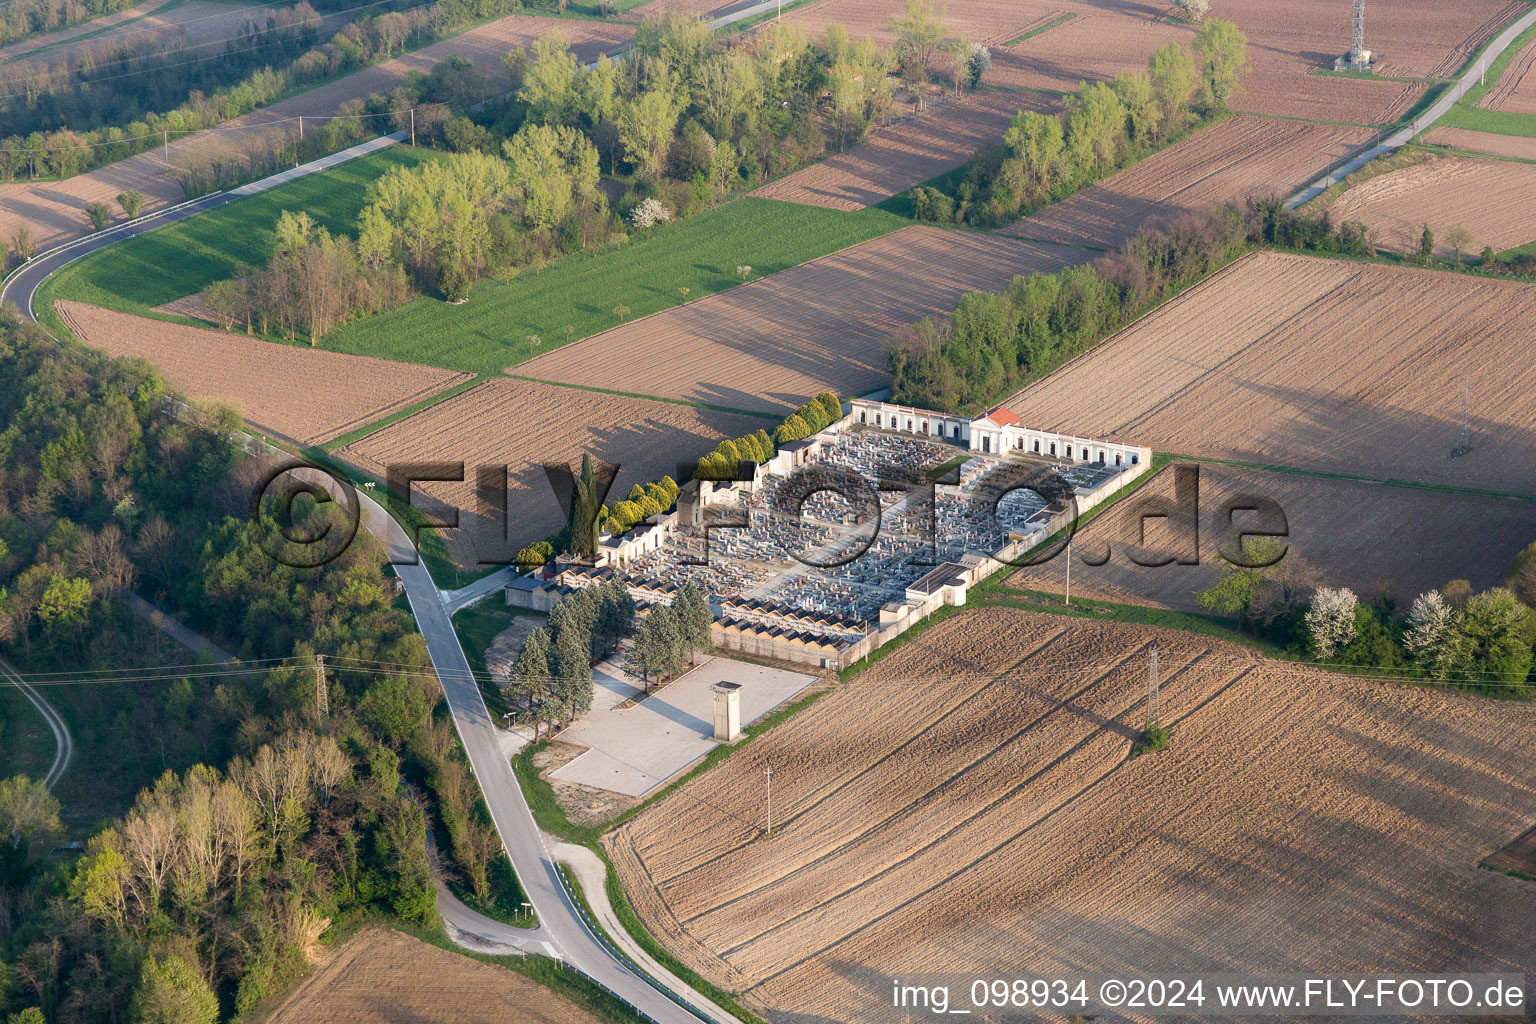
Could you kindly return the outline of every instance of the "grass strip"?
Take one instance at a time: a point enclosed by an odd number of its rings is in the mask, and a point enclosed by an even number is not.
[[[1003,46],[1013,46],[1045,32],[1074,18],[1077,14],[1069,12],[1060,15],[1041,25],[1027,31],[1016,37],[1005,42]]]

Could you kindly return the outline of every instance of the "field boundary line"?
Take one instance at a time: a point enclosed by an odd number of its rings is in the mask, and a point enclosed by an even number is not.
[[[711,292],[694,300],[695,305],[715,297],[758,285],[789,271],[811,266],[873,241],[913,227],[925,226],[906,218],[908,222],[809,260],[760,277]],[[603,337],[607,334],[645,321],[686,306],[690,303],[680,302],[656,311],[563,345],[544,355],[552,355],[556,352],[568,352],[578,346]],[[781,203],[792,206],[806,206],[789,201],[757,196],[741,195],[728,202],[737,202],[748,199],[754,199],[760,202]],[[503,371],[509,376],[513,367],[525,365],[545,356],[537,356],[514,364]],[[550,381],[543,381],[547,383],[558,383]]]

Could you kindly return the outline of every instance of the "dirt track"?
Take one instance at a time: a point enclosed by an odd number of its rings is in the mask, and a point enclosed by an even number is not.
[[[471,959],[389,929],[367,928],[334,953],[330,961],[301,983],[266,1021],[270,1024],[504,1024],[511,1019],[520,1024],[595,1024],[596,1018],[567,998],[511,970]]]
[[[390,91],[410,70],[428,71],[433,65],[452,56],[465,56],[493,78],[500,73],[500,60],[512,46],[526,46],[548,31],[561,31],[571,40],[573,50],[583,62],[616,51],[634,35],[633,25],[521,15],[510,16],[314,88],[211,129],[171,141],[169,168],[161,147],[61,182],[0,184],[0,238],[9,239],[20,223],[27,223],[39,250],[90,231],[85,207],[98,200],[116,211],[115,196],[124,189],[134,188],[146,196],[146,212],[185,199],[173,168],[205,166],[211,162],[243,162],[252,151],[270,155],[274,142],[296,136],[298,125],[289,118],[331,115],[347,101]],[[381,134],[392,129],[380,118],[375,128]]]
[[[1004,230],[1007,234],[1068,244],[1115,248],[1130,238],[1149,219],[1202,208],[1212,203],[1238,200],[1248,194],[1285,194],[1324,171],[1330,164],[1358,148],[1372,136],[1366,129],[1240,115],[1210,127]]]
[[[678,462],[697,460],[721,441],[775,425],[768,419],[521,381],[494,379],[378,431],[339,450],[338,454],[383,480],[390,465],[401,462],[463,462],[467,466],[464,483],[423,483],[415,486],[433,515],[456,509],[462,529],[444,532],[444,538],[459,564],[472,567],[477,556],[510,558],[519,548],[557,532],[567,516],[541,467],[547,462],[579,466],[583,453],[621,468],[608,501],[620,499],[632,485],[679,474]],[[476,469],[484,465],[508,467],[509,542],[492,545],[482,539],[499,525],[473,494]]]
[[[174,389],[192,399],[231,405],[255,428],[300,445],[315,445],[380,419],[471,378],[471,374],[259,340],[239,334],[174,324],[73,302],[59,302],[58,310],[73,332],[87,344],[118,357],[143,358],[157,367]]]
[[[1536,957],[1536,939],[1525,925],[1536,912],[1536,892],[1527,883],[1480,869],[1477,861],[1531,824],[1536,776],[1524,739],[1536,722],[1536,707],[1349,679],[1264,661],[1246,650],[1174,632],[989,609],[955,616],[620,828],[606,842],[639,917],[684,961],[717,984],[738,990],[775,1024],[810,1019],[896,1024],[889,979],[941,973],[987,977],[1064,972],[1273,971],[1280,962],[1297,971],[1524,970]],[[1163,713],[1174,740],[1169,752],[1125,759],[1142,724],[1149,653],[1158,651]],[[773,836],[763,834],[762,771],[774,766]]]
[[[1021,109],[1044,111],[1058,107],[1053,99],[1042,94],[983,90],[957,99],[939,99],[926,111],[891,127],[877,128],[867,140],[753,191],[751,195],[837,209],[856,210],[871,206],[964,163],[976,149],[987,142],[1000,142],[1014,115]]]
[[[1528,456],[1536,434],[1536,331],[1526,313],[1536,299],[1536,284],[1276,253],[1259,253],[1243,258],[1005,403],[1032,426],[1127,439],[1164,451],[1437,484],[1536,494],[1536,474]],[[1464,381],[1472,452],[1456,459],[1449,455],[1461,442]]]
[[[1452,158],[1429,161],[1373,177],[1347,190],[1327,208],[1334,221],[1359,220],[1372,229],[1377,246],[1403,252],[1418,252],[1423,225],[1427,223],[1436,235],[1436,254],[1449,257],[1455,254],[1447,239],[1451,226],[1462,225],[1470,230],[1473,242],[1463,250],[1463,257],[1476,257],[1485,245],[1498,252],[1536,240],[1536,165],[1497,160]]]
[[[624,325],[518,365],[511,372],[525,376],[745,409],[784,412],[825,388],[843,395],[864,393],[888,383],[889,372],[882,344],[890,330],[929,315],[946,316],[964,292],[1003,288],[1015,275],[1055,269],[1090,258],[1090,252],[956,230],[914,226],[851,247],[846,250]]]

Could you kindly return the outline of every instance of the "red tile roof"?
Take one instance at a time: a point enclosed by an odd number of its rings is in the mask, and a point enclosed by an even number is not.
[[[1018,425],[1022,422],[1019,416],[1006,408],[1000,406],[989,413],[986,418],[1000,426]]]

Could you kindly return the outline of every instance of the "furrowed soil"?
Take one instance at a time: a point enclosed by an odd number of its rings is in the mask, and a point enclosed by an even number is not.
[[[1436,485],[1536,494],[1536,472],[1527,456],[1536,438],[1536,331],[1526,313],[1536,299],[1536,285],[1429,270],[1264,252],[1242,258],[1006,402],[1032,427],[1129,440],[1160,451]],[[1463,414],[1470,451],[1454,459],[1450,453],[1463,444]]]
[[[1248,36],[1250,70],[1231,105],[1235,110],[1362,124],[1382,124],[1401,118],[1426,90],[1426,83],[1359,79],[1312,73],[1332,69],[1334,58],[1348,49],[1352,27],[1350,5],[1314,0],[1277,4],[1266,0],[1230,0],[1219,7],[1219,16],[1235,22]],[[1406,0],[1372,7],[1367,30],[1368,44],[1375,54],[1377,75],[1384,77],[1442,79],[1452,77],[1482,44],[1528,7],[1512,0],[1478,0],[1448,5],[1435,0]]]
[[[0,184],[0,237],[10,239],[19,225],[26,224],[39,251],[92,230],[85,212],[89,204],[102,201],[117,213],[116,194],[132,188],[146,196],[146,213],[185,199],[177,174],[184,169],[206,167],[215,163],[244,165],[252,153],[268,158],[277,142],[294,140],[298,132],[297,116],[316,118],[333,115],[346,101],[365,98],[372,93],[388,93],[410,71],[428,72],[437,63],[455,55],[469,59],[489,77],[488,93],[498,92],[502,58],[513,46],[527,46],[546,32],[557,31],[568,37],[574,53],[584,64],[602,53],[614,53],[633,37],[633,25],[522,15],[512,15],[303,92],[205,131],[171,140],[168,163],[164,149],[157,148],[63,181]],[[393,129],[377,118],[380,135]]]
[[[597,1018],[564,996],[506,968],[483,963],[385,928],[373,927],[363,931],[335,953],[332,959],[308,978],[267,1018],[268,1024],[454,1024],[499,1024],[514,1019],[520,1024],[596,1024]]]
[[[1536,64],[1536,39],[1525,44],[1516,54],[1500,77],[1479,101],[1478,106],[1486,109],[1527,114],[1536,114],[1536,73],[1532,72]]]
[[[271,7],[199,0],[191,0],[162,13],[152,4],[134,8],[127,18],[112,15],[81,24],[68,31],[41,37],[0,50],[0,65],[24,59],[50,64],[69,63],[74,55],[110,45],[135,46],[175,41],[186,46],[203,47],[198,56],[217,53],[225,41],[238,41],[247,25],[258,31],[264,30],[269,16],[282,20],[292,9],[284,6]],[[341,27],[346,19],[332,16],[315,21],[318,37],[323,39]]]
[[[1021,110],[1048,111],[1058,106],[1053,98],[1043,94],[984,89],[955,100],[938,99],[925,111],[890,127],[876,129],[862,142],[753,191],[750,195],[839,209],[856,210],[871,206],[963,164],[983,143],[999,142],[1014,116]]]
[[[117,357],[142,358],[155,366],[177,392],[197,401],[226,404],[237,410],[253,428],[302,446],[317,444],[379,420],[471,378],[471,374],[258,340],[242,335],[169,323],[74,302],[58,302],[56,309],[81,342]]]
[[[1166,519],[1141,519],[1151,508],[1143,502],[1177,499],[1173,466],[1166,467],[1128,499],[1092,520],[1074,536],[1071,596],[1202,613],[1194,593],[1213,585],[1226,564],[1220,552],[1235,549],[1235,530],[1263,527],[1252,512],[1227,513],[1253,495],[1275,503],[1282,514],[1289,569],[1317,585],[1349,587],[1361,595],[1395,594],[1401,603],[1455,579],[1467,579],[1477,591],[1503,584],[1515,555],[1536,537],[1536,502],[1438,492],[1280,472],[1206,464],[1199,466],[1198,493]],[[1031,590],[1064,592],[1067,557],[1064,552],[1042,564],[1016,570],[1008,582]],[[1198,540],[1184,526],[1198,519]],[[1173,558],[1172,564],[1152,566],[1135,562],[1147,563]]]
[[[912,226],[801,265],[607,331],[521,364],[510,371],[522,376],[783,415],[819,391],[829,389],[841,395],[866,393],[890,382],[882,341],[892,330],[927,316],[946,316],[966,291],[1002,289],[1016,275],[1051,271],[1090,259],[1091,252],[957,230]]]
[[[412,488],[417,501],[431,516],[457,516],[460,528],[442,532],[449,549],[461,566],[474,566],[477,557],[510,559],[520,548],[554,534],[564,525],[568,514],[544,473],[544,464],[580,466],[583,452],[620,469],[606,501],[621,500],[633,484],[659,480],[664,474],[679,478],[679,463],[696,461],[724,438],[736,438],[774,425],[770,419],[523,381],[493,380],[404,418],[338,450],[336,454],[383,481],[391,465],[428,462],[465,463],[464,482],[420,482]],[[502,543],[499,523],[489,504],[481,505],[474,492],[479,468],[505,466],[509,509],[506,541]]]
[[[1426,162],[1373,177],[1345,191],[1327,208],[1334,221],[1357,220],[1367,225],[1377,246],[1401,252],[1418,252],[1423,225],[1428,224],[1436,236],[1436,254],[1448,257],[1455,255],[1447,237],[1455,224],[1467,227],[1473,241],[1463,249],[1463,256],[1476,256],[1486,245],[1498,252],[1536,240],[1536,165],[1497,160],[1449,158]]]
[[[1536,138],[1490,133],[1455,127],[1436,127],[1424,136],[1424,142],[1499,156],[1536,161]]]
[[[1269,971],[1279,962],[1299,971],[1524,970],[1536,956],[1536,888],[1476,865],[1532,824],[1536,769],[1526,746],[1536,706],[1378,683],[1265,660],[1249,650],[1184,633],[994,608],[962,613],[910,640],[904,648],[611,833],[605,841],[640,920],[684,962],[773,1021],[897,1022],[891,978],[948,980],[962,999],[972,977],[1012,977],[1022,962],[1034,973]],[[1146,681],[1152,649],[1159,655],[1162,720],[1172,731],[1169,751],[1128,757],[1146,717]],[[764,830],[761,777],[774,766],[773,834]]]
[[[1005,229],[1006,234],[1060,243],[1112,249],[1121,246],[1150,218],[1202,209],[1214,203],[1239,200],[1248,195],[1288,194],[1372,138],[1370,129],[1239,115],[1200,131],[1186,139]]]

